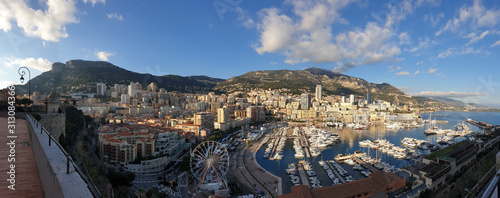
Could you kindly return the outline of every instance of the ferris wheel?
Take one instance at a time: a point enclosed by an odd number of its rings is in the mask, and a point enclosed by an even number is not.
[[[229,155],[226,147],[219,143],[214,141],[205,141],[198,145],[191,153],[191,170],[193,174],[198,180],[197,188],[206,188],[211,184],[219,183],[221,188],[227,189],[227,184],[225,176],[228,171],[229,163]]]

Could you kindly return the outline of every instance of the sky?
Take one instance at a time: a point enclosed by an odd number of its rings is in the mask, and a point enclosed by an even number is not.
[[[106,61],[131,71],[156,75],[174,74],[183,76],[202,75],[226,79],[252,71],[286,69],[298,70],[313,67],[322,68],[367,80],[374,83],[388,83],[413,96],[430,96],[449,97],[466,102],[500,106],[500,7],[500,1],[480,0],[387,0],[383,1],[353,0],[252,0],[211,0],[207,1],[175,0],[0,0],[0,88],[19,82],[18,68],[24,65],[31,69],[31,78],[51,69],[52,63],[77,59]]]

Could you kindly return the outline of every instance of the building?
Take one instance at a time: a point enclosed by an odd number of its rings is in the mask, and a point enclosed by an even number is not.
[[[184,139],[178,137],[178,134],[174,132],[166,132],[162,133],[159,133],[157,137],[154,154],[173,156],[174,155],[176,150],[184,143]]]
[[[121,95],[122,93],[122,91],[123,85],[119,84],[115,84],[114,87],[115,92],[117,92],[117,95]]]
[[[371,98],[369,92],[368,94],[367,92],[366,97],[367,104],[370,104],[371,102]]]
[[[133,172],[136,174],[151,174],[158,173],[164,170],[171,161],[171,157],[167,156],[162,156],[164,157],[161,157],[149,160],[144,160],[137,164],[128,164],[124,166],[124,170]]]
[[[217,122],[222,123],[227,123],[229,120],[229,112],[227,108],[219,108],[217,111]]]
[[[209,135],[214,129],[214,118],[212,113],[208,112],[199,112],[194,114],[194,124],[200,126],[200,131],[203,130],[205,130]]]
[[[304,185],[293,186],[290,193],[277,196],[280,198],[327,198],[331,197],[342,198],[349,198],[356,197],[365,198],[377,195],[377,197],[389,197],[388,195],[405,186],[405,179],[391,172],[386,173],[382,172],[373,172],[366,178],[347,183],[317,188],[310,188]]]
[[[135,86],[134,88],[134,83],[132,82],[131,81],[129,86],[128,84],[128,94],[129,96],[133,96],[134,94]]]
[[[102,160],[103,159],[107,162],[124,165],[134,160],[139,157],[146,156],[152,156],[154,152],[155,148],[156,139],[154,133],[146,133],[142,132],[136,133],[128,131],[123,129],[108,131],[105,132],[102,126],[99,130],[99,149]]]
[[[158,86],[153,82],[151,82],[148,86],[148,90],[151,90],[153,92],[157,92],[158,88]]]
[[[250,118],[250,121],[253,122],[257,122],[264,121],[265,119],[265,113],[264,108],[263,108],[259,106],[249,106],[251,107],[247,107],[246,112],[246,117]]]
[[[10,97],[9,93],[9,89],[5,88],[5,89],[0,90],[0,105],[7,105],[8,99],[8,97]],[[15,97],[15,96],[16,95],[12,96]]]
[[[246,111],[244,110],[235,110],[234,113],[235,118],[242,117],[246,117]]]
[[[100,83],[97,83],[97,95],[105,96],[106,94],[106,84],[102,83],[98,82]]]
[[[460,142],[425,156],[423,159],[424,166],[420,169],[420,173],[423,177],[428,188],[434,190],[445,184],[446,176],[449,174],[454,175],[458,171],[464,166],[471,163],[475,158],[480,147],[472,142],[464,141]]]
[[[355,96],[352,94],[350,94],[350,99],[349,97],[350,101],[348,101],[352,104],[354,104],[355,100]]]
[[[302,94],[301,95],[300,108],[303,110],[308,110],[310,108],[311,104],[311,97],[308,93],[304,93]]]
[[[34,91],[32,97],[33,102],[36,104],[40,103],[40,93],[38,91]]]
[[[130,104],[130,96],[127,94],[122,94],[121,97],[121,104]]]
[[[45,102],[45,114],[57,114],[61,106],[60,100],[57,94],[50,93],[46,98],[44,104]]]
[[[322,87],[321,85],[317,85],[316,88],[315,96],[315,100],[318,101],[322,99]]]

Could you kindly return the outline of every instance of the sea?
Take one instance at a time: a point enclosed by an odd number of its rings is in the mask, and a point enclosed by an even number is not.
[[[329,128],[325,129],[337,133],[341,136],[341,140],[323,150],[320,156],[301,159],[294,158],[293,140],[287,140],[283,151],[284,157],[280,160],[274,160],[264,159],[263,157],[267,144],[263,145],[256,154],[256,160],[263,168],[277,176],[282,178],[282,188],[284,194],[291,192],[291,186],[293,186],[288,175],[285,171],[292,162],[296,163],[303,159],[311,162],[319,180],[321,181],[322,186],[328,186],[333,184],[326,173],[318,163],[321,160],[333,160],[337,154],[351,154],[356,151],[360,150],[399,168],[410,166],[412,162],[409,160],[399,160],[381,152],[368,148],[360,147],[358,142],[367,139],[374,140],[379,138],[386,139],[395,145],[400,147],[402,138],[407,137],[426,140],[430,143],[435,144],[438,137],[443,135],[425,135],[423,131],[430,126],[427,123],[426,126],[410,129],[386,130],[384,126],[372,126],[366,130],[355,130],[345,127],[343,129]],[[483,131],[479,128],[466,122],[467,118],[477,121],[482,121],[489,124],[496,125],[500,125],[500,112],[467,112],[445,111],[440,111],[429,113],[421,113],[423,119],[429,119],[429,115],[432,119],[449,121],[446,123],[436,123],[438,127],[444,129],[454,129],[454,126],[460,123],[467,124],[471,131]],[[354,171],[350,165],[343,163],[341,165],[355,179],[366,178],[358,171]],[[442,115],[442,117],[436,117],[436,115]]]

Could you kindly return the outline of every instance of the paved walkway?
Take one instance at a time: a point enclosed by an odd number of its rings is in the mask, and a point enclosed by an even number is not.
[[[0,197],[12,198],[25,197],[36,198],[43,197],[43,192],[41,186],[31,145],[31,141],[26,121],[20,118],[16,118],[15,134],[18,138],[8,138],[8,119],[5,117],[0,117],[0,176]],[[10,146],[6,144],[15,139],[15,165],[15,191],[8,189],[9,182],[7,180],[10,174],[5,174],[10,171],[10,166],[12,163],[8,161],[8,157],[10,150]]]
[[[266,189],[268,189],[271,194],[275,197],[282,194],[281,178],[276,176],[262,168],[255,160],[256,157],[263,157],[261,156],[256,156],[256,153],[261,146],[261,145],[265,143],[262,139],[257,142],[251,144],[244,154],[245,165],[250,173],[251,172],[254,177],[259,180],[260,183],[264,185]],[[265,140],[266,138],[262,138]]]

